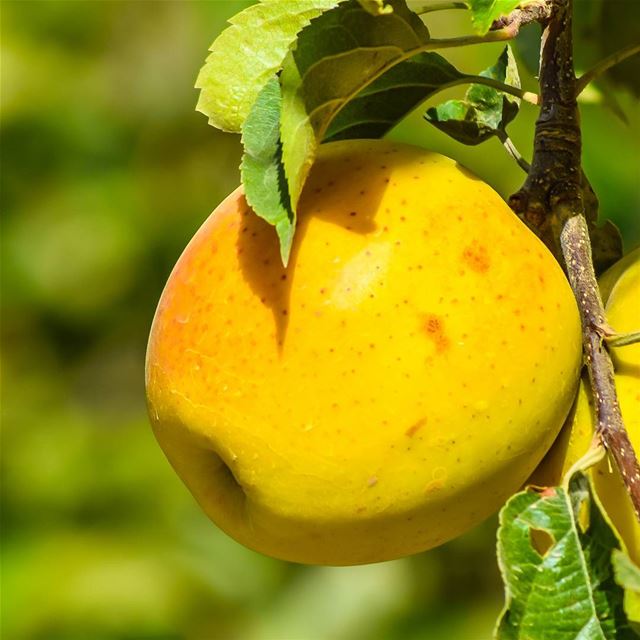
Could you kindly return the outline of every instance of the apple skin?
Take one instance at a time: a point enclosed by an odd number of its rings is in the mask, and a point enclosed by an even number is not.
[[[623,270],[612,286],[606,302],[606,315],[608,323],[618,333],[627,333],[640,330],[640,247],[628,254],[620,262],[624,261]],[[625,346],[612,349],[611,354],[616,374],[635,375],[640,381],[640,342]],[[610,271],[616,268],[617,264],[612,266]],[[638,389],[640,393],[640,382]]]
[[[587,383],[583,381],[580,387],[575,409],[552,448],[527,483],[542,486],[557,486],[569,470],[588,450],[594,435],[596,421],[592,396]],[[619,333],[631,332],[640,328],[640,248],[628,254],[601,276],[599,281],[608,323]],[[629,556],[640,565],[640,527],[631,502],[621,477],[613,462],[606,458],[591,469],[594,486],[602,504],[626,545]],[[636,453],[640,453],[640,343],[611,349],[615,372],[615,380],[622,416],[630,439]]]
[[[630,251],[621,258],[601,275],[598,279],[599,290],[603,301],[606,306],[612,290],[622,274],[631,266],[640,261],[640,246]]]
[[[577,387],[581,357],[579,316],[573,296],[558,263],[493,190],[450,159],[412,146],[364,139],[324,145],[307,181],[299,206],[298,225],[290,265],[282,268],[275,231],[250,210],[239,188],[220,204],[188,245],[169,278],[154,319],[147,354],[146,379],[149,411],[155,434],[168,459],[211,520],[242,544],[276,558],[311,564],[352,565],[392,559],[432,548],[466,531],[497,510],[520,487],[550,447],[569,412]]]

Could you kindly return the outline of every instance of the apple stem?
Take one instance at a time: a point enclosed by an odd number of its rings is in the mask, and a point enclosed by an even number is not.
[[[581,167],[581,133],[577,98],[577,83],[573,62],[572,19],[573,0],[541,0],[530,6],[538,12],[534,18],[543,26],[540,62],[540,114],[537,120],[531,169],[521,189],[510,198],[510,205],[521,218],[545,243],[564,266],[577,302],[582,324],[583,350],[590,383],[595,401],[597,432],[603,445],[615,461],[630,496],[637,516],[640,522],[640,466],[623,423],[615,386],[613,367],[605,341],[608,327],[594,269],[589,227],[585,213],[585,201],[592,207],[594,199]],[[508,19],[518,22],[517,9]],[[494,24],[494,28],[505,28],[502,24]]]

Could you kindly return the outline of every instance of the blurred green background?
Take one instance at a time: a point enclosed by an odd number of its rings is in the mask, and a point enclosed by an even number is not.
[[[2,637],[8,640],[143,639],[342,640],[374,639],[483,640],[489,636],[503,599],[495,558],[495,520],[436,550],[400,561],[353,568],[308,568],[268,559],[238,546],[207,521],[164,459],[153,438],[145,414],[143,367],[146,336],[161,288],[182,248],[209,212],[238,183],[239,139],[214,131],[194,109],[196,93],[192,86],[208,47],[228,18],[248,3],[233,1],[2,1],[2,22],[2,383]],[[640,241],[640,112],[630,96],[620,92],[616,97],[630,119],[627,125],[596,104],[584,104],[585,167],[602,201],[602,213],[620,224],[628,247]],[[463,149],[426,125],[418,112],[394,131],[394,137],[445,151],[473,169],[505,195],[517,188],[523,176],[497,143]],[[501,47],[485,46],[451,52],[451,60],[474,73],[492,63]],[[511,132],[525,156],[529,156],[535,108],[525,105]],[[463,11],[429,20],[436,32],[451,35],[469,27]]]

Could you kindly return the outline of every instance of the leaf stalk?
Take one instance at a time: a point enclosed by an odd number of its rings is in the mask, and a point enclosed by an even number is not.
[[[498,136],[508,154],[512,157],[523,170],[527,175],[531,169],[531,165],[521,154],[513,142],[506,133],[502,129],[501,134]]]
[[[524,90],[518,87],[501,82],[493,78],[479,75],[465,75],[458,84],[467,83],[480,84],[488,86],[508,94],[518,97],[524,101],[534,105],[539,105],[540,103],[538,94]]]
[[[423,15],[434,12],[446,10],[467,10],[468,6],[465,2],[451,1],[443,1],[441,2],[435,2],[427,4],[417,8],[412,9],[417,15]]]

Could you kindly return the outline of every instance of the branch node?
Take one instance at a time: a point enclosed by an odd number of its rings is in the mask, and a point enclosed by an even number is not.
[[[513,11],[509,14],[493,22],[490,30],[505,30],[511,32],[513,37],[517,36],[521,27],[533,22],[538,22],[543,23],[551,16],[551,3],[547,0],[538,0]]]
[[[534,3],[509,15],[501,28],[507,29],[514,25],[517,30],[533,14],[524,10],[543,11],[534,18],[543,24],[540,70],[541,107],[536,129],[531,169],[522,188],[510,198],[510,206],[564,264],[579,309],[582,325],[583,353],[595,402],[596,430],[619,470],[640,521],[640,466],[624,426],[616,393],[613,368],[606,341],[609,330],[597,284],[586,215],[593,221],[596,216],[597,200],[581,169],[581,135],[576,97],[578,87],[573,66],[572,21],[572,0],[548,0]]]

